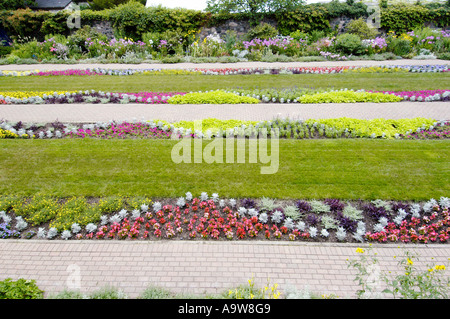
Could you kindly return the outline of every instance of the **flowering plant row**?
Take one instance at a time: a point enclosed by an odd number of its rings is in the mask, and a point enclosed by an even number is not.
[[[4,121],[0,122],[0,138],[28,138],[35,139],[82,138],[100,138],[104,139],[127,138],[142,138],[163,139],[187,137],[197,138],[226,137],[256,137],[262,134],[275,134],[280,138],[306,139],[315,138],[374,138],[389,139],[393,138],[400,139],[445,139],[450,137],[450,122],[421,118],[395,120],[381,119],[367,120],[344,118],[337,119],[303,120],[278,119],[271,121],[247,121],[207,119],[202,121],[202,131],[196,130],[195,121],[183,121],[172,123],[165,121],[131,122],[103,122],[88,124],[66,124],[57,122],[38,125],[31,123],[26,124],[21,122],[11,123]]]
[[[350,66],[328,67],[263,67],[231,68],[212,68],[166,69],[116,69],[96,68],[57,70],[39,71],[41,70],[23,71],[16,71],[6,70],[0,71],[0,76],[83,76],[104,75],[125,76],[141,74],[148,75],[235,75],[268,74],[274,75],[279,74],[335,74],[352,72],[353,73],[394,73],[398,72],[405,73],[437,73],[449,71],[449,65],[394,65],[366,66]]]
[[[121,93],[105,92],[92,90],[80,91],[36,92],[0,92],[0,104],[55,104],[78,103],[105,104],[109,103],[120,104],[136,103],[155,104],[245,104],[268,103],[358,103],[370,102],[375,103],[408,101],[429,102],[450,100],[450,90],[437,90],[403,91],[399,92],[393,91],[372,91],[343,89],[339,90],[328,90],[300,88],[288,88],[284,89],[257,89],[249,90],[245,89],[219,90],[201,92],[155,92]]]
[[[390,202],[381,200],[349,202],[336,199],[316,200],[299,200],[278,202],[272,199],[264,197],[260,199],[221,199],[216,192],[211,197],[204,191],[198,198],[187,192],[185,196],[160,202],[144,198],[133,200],[132,205],[124,206],[124,199],[118,198],[101,199],[98,203],[88,204],[84,198],[72,198],[62,203],[57,199],[43,196],[26,199],[10,196],[0,198],[1,210],[0,238],[83,239],[112,240],[116,239],[125,240],[195,239],[211,240],[268,240],[352,242],[380,241],[381,242],[448,243],[450,231],[449,198],[441,197],[439,201],[434,199],[421,203]]]

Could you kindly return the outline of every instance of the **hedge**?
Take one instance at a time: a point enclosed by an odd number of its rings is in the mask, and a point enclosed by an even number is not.
[[[100,11],[86,10],[81,10],[81,18],[82,24],[91,24],[95,21],[110,21],[119,36],[139,39],[144,32],[163,32],[169,30],[176,30],[186,33],[192,30],[198,30],[205,26],[219,25],[225,21],[231,19],[239,21],[249,21],[253,24],[268,20],[275,21],[280,34],[287,35],[297,30],[305,32],[318,31],[331,31],[330,22],[334,17],[345,16],[355,19],[368,16],[367,6],[361,3],[350,4],[333,1],[331,3],[323,4],[316,3],[302,6],[292,11],[279,13],[259,14],[238,13],[228,14],[217,14],[207,13],[196,10],[155,7],[147,8],[138,2],[130,2],[114,8]],[[0,11],[0,23],[10,36],[34,37],[38,40],[43,40],[47,34],[62,34],[67,35],[71,32],[66,22],[71,12],[61,12],[53,13],[46,11],[32,11],[28,9],[21,9],[14,11]],[[450,7],[446,5],[436,6],[426,6],[411,4],[393,4],[381,9],[381,26],[385,31],[406,32],[430,22],[440,27],[448,26],[450,21]]]

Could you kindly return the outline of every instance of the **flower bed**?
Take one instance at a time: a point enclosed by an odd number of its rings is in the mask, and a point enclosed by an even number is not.
[[[291,75],[296,74],[335,74],[352,72],[353,73],[438,73],[449,71],[449,65],[444,64],[442,65],[393,65],[369,66],[347,66],[325,67],[263,67],[231,68],[194,68],[184,69],[160,69],[156,68],[148,69],[118,69],[96,68],[57,70],[39,71],[41,70],[23,71],[12,71],[6,70],[0,71],[0,76],[87,76],[102,75],[125,76],[136,75],[140,74],[147,75],[250,75],[269,74],[273,75],[282,74],[287,74]]]
[[[279,119],[271,121],[247,121],[207,119],[202,121],[202,131],[195,131],[195,121],[183,121],[172,123],[166,121],[130,122],[109,122],[86,124],[66,124],[58,122],[37,125],[33,123],[10,123],[6,121],[0,122],[0,138],[29,138],[46,139],[69,138],[147,138],[168,139],[174,137],[178,138],[188,136],[196,138],[220,136],[225,137],[256,137],[265,132],[277,134],[278,138],[297,139],[324,138],[351,138],[412,139],[445,139],[450,137],[450,122],[423,118],[403,119],[398,120],[380,119],[368,120],[345,118],[335,119],[315,119],[301,120]]]
[[[110,103],[115,104],[141,103],[150,104],[243,104],[268,103],[301,103],[305,104],[328,103],[375,103],[398,102],[404,101],[417,102],[450,101],[450,90],[401,91],[403,92],[387,91],[380,92],[376,91],[354,90],[343,89],[339,90],[316,90],[304,88],[287,88],[285,89],[258,89],[248,90],[244,89],[220,90],[201,92],[154,92],[122,93],[106,92],[91,90],[82,91],[34,92],[0,92],[0,104],[56,104],[79,103],[104,104]]]
[[[210,196],[205,192],[196,198],[189,192],[180,198],[153,201],[147,198],[123,198],[117,197],[88,202],[85,198],[72,198],[65,200],[37,196],[27,199],[12,196],[0,197],[0,218],[3,222],[0,226],[0,238],[77,239],[120,240],[159,240],[166,239],[203,240],[274,240],[334,242],[365,242],[376,241],[381,242],[448,243],[450,231],[449,198],[441,197],[438,201],[434,199],[420,203],[410,203],[378,200],[368,201],[347,202],[336,199],[277,201],[269,198],[253,199],[222,199],[215,193]]]

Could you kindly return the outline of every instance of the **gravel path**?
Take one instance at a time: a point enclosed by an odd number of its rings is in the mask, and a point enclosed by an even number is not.
[[[153,63],[131,64],[118,64],[114,63],[106,64],[93,64],[89,63],[71,64],[43,64],[21,65],[0,65],[0,70],[11,70],[18,71],[35,70],[37,69],[41,71],[48,70],[86,69],[96,68],[117,69],[183,69],[204,68],[208,69],[221,68],[271,68],[294,67],[322,67],[345,66],[367,66],[390,65],[443,65],[450,64],[449,60],[440,60],[436,59],[430,60],[407,60],[401,59],[399,60],[373,61],[369,60],[361,61],[334,61],[312,62],[275,62],[271,63],[263,62],[250,62],[228,63],[181,63],[171,64]]]

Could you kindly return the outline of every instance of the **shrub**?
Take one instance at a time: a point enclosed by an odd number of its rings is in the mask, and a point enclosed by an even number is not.
[[[0,299],[42,299],[44,292],[36,285],[35,280],[28,280],[21,278],[15,281],[10,278],[0,281]]]
[[[273,26],[267,23],[262,23],[257,26],[253,28],[248,31],[245,37],[249,42],[253,39],[268,39],[276,37],[278,33],[277,29]]]
[[[362,39],[371,39],[375,37],[378,33],[378,32],[375,28],[371,27],[361,18],[358,18],[360,19],[350,21],[347,25],[346,28],[346,32],[351,34],[355,34],[359,36]]]
[[[11,52],[13,48],[10,46],[0,46],[0,57],[3,57],[11,53]]]
[[[345,33],[340,35],[336,38],[334,46],[336,51],[348,55],[358,55],[362,53],[364,49],[362,44],[361,39],[358,35]]]
[[[233,93],[228,93],[223,91],[217,90],[218,91],[206,92],[198,92],[190,93],[183,95],[177,95],[172,97],[168,99],[168,104],[238,104],[242,103],[251,104],[255,104],[260,102],[258,99],[250,97],[242,96],[237,95]]]
[[[411,53],[413,49],[413,48],[410,40],[400,38],[396,38],[391,41],[390,42],[387,49],[391,52],[398,56],[405,56]]]

